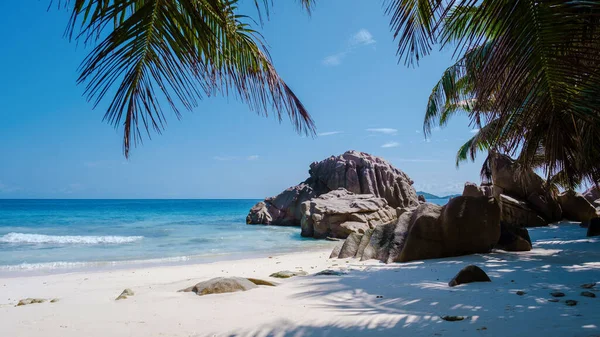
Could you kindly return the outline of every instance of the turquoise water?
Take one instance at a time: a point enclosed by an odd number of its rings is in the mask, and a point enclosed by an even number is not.
[[[447,203],[449,199],[428,199],[425,201],[439,205],[445,205]]]
[[[249,226],[244,223],[249,209],[259,200],[0,200],[0,272],[27,270],[48,270],[102,266],[126,265],[133,263],[169,263],[199,259],[237,258],[266,254],[330,247],[332,242],[301,238],[299,227]]]

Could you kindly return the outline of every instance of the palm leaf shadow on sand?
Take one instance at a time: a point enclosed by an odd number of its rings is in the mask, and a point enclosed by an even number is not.
[[[338,336],[492,336],[500,333],[504,335],[587,336],[600,332],[593,322],[600,322],[600,312],[586,309],[592,299],[587,300],[579,295],[581,283],[600,281],[600,248],[597,239],[585,237],[585,230],[575,226],[561,229],[561,239],[555,238],[556,228],[539,228],[532,231],[535,250],[524,253],[510,253],[499,251],[485,255],[477,255],[392,265],[374,264],[363,265],[352,259],[348,269],[360,269],[341,277],[314,277],[308,282],[303,282],[299,292],[289,298],[290,306],[297,305],[297,316],[278,320],[258,327],[201,336],[259,336],[268,337]],[[493,282],[464,285],[451,288],[446,284],[460,269],[470,263],[483,267]],[[553,290],[560,290],[580,303],[573,308],[561,303],[549,302]],[[312,310],[325,311],[333,315],[320,319],[306,319],[304,313]],[[447,322],[441,319],[443,315],[465,316],[466,320],[459,322]],[[526,291],[524,296],[515,295],[518,290]],[[313,304],[305,307],[304,302]]]

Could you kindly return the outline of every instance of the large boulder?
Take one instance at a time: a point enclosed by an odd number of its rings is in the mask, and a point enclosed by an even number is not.
[[[501,223],[501,234],[498,242],[495,248],[501,249],[507,251],[529,251],[532,249],[532,245],[530,237],[527,229],[522,227],[516,226],[502,222]]]
[[[332,156],[322,161],[311,163],[309,173],[310,177],[301,184],[287,189],[276,197],[268,198],[251,209],[246,220],[248,224],[295,225],[300,225],[303,214],[301,204],[323,194],[342,188],[356,194],[370,194],[376,197],[384,199],[390,207],[416,207],[418,203],[418,198],[411,179],[403,172],[395,168],[385,160],[362,152],[349,151],[339,156]]]
[[[488,253],[498,241],[500,236],[500,209],[495,199],[482,197],[461,197],[452,198],[442,209],[436,221],[433,214],[422,214],[420,206],[413,214],[413,224],[410,228],[406,242],[401,254],[397,260],[399,262],[464,255],[478,253]]]
[[[358,250],[363,234],[353,233],[351,233],[346,240],[345,240],[343,245],[338,256],[340,258],[345,258],[354,257],[356,254]]]
[[[494,191],[495,195],[504,194],[519,200],[526,201],[528,206],[548,222],[554,222],[562,220],[562,211],[557,199],[544,180],[532,170],[521,170],[515,162],[508,156],[494,152],[490,152],[490,160],[492,175],[492,182],[494,186]]]
[[[249,214],[246,219],[247,223],[260,224],[268,224],[272,222],[272,218],[268,210],[267,204],[264,202],[259,202],[251,209]]]
[[[306,201],[312,199],[318,195],[309,184],[303,183],[289,188],[275,197],[268,198],[252,207],[246,219],[246,224],[256,224],[288,226],[294,226],[299,225],[299,220],[302,216],[301,204]]]
[[[499,204],[501,209],[501,221],[506,224],[515,227],[539,227],[548,225],[548,222],[529,207],[527,203],[503,194],[498,195]]]
[[[386,200],[369,194],[355,194],[342,188],[322,195],[305,202],[301,206],[303,215],[301,221],[301,235],[305,237],[325,238],[326,237],[345,238],[352,233],[357,233],[364,234],[368,229],[373,228],[379,225],[394,222],[398,219],[397,210],[389,206]]]
[[[591,218],[589,225],[588,224],[587,236],[589,237],[596,236],[600,236],[600,218],[593,218],[592,220]]]
[[[389,251],[395,235],[394,234],[395,229],[400,221],[397,223],[391,223],[375,227],[371,235],[369,242],[364,249],[362,256],[360,256],[361,261],[376,259],[384,262],[388,262]],[[404,219],[401,223],[405,223]]]
[[[415,209],[408,209],[400,214],[397,222],[375,227],[370,235],[368,243],[361,254],[361,247],[366,235],[361,240],[356,256],[362,260],[377,259],[387,263],[446,257],[489,252],[499,240],[500,234],[500,210],[495,198],[477,197],[460,197],[452,198],[445,207],[426,202]]]
[[[491,197],[493,196],[492,189],[493,191],[492,186],[486,185],[478,186],[477,184],[470,182],[466,182],[464,188],[462,195],[462,196],[479,197]]]
[[[562,209],[564,218],[572,221],[587,222],[593,218],[597,216],[596,208],[581,194],[574,192],[576,191],[566,191],[558,196],[558,200]]]

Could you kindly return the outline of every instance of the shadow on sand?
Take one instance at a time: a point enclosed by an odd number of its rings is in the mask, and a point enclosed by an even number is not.
[[[581,283],[600,282],[600,239],[585,237],[585,230],[572,224],[558,227],[538,228],[530,230],[535,249],[525,253],[510,253],[499,251],[488,254],[389,265],[340,260],[340,265],[346,265],[349,273],[343,276],[310,277],[299,285],[287,302],[292,306],[297,305],[297,315],[283,320],[276,320],[256,328],[234,331],[224,334],[216,333],[205,336],[254,336],[269,337],[336,336],[586,336],[600,336],[600,298],[581,297]],[[472,284],[451,288],[446,284],[460,269],[469,264],[476,264],[487,272],[493,282]],[[558,302],[550,302],[552,291],[561,291],[567,295]],[[445,315],[463,316],[465,320],[454,322],[443,321],[440,317]],[[566,306],[566,299],[578,300],[577,306]],[[322,317],[311,315],[311,311],[323,313]],[[526,292],[521,297],[515,293],[519,290]]]

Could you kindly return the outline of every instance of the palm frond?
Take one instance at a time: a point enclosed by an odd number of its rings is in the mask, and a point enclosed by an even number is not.
[[[438,42],[443,47],[454,46],[458,61],[446,71],[430,95],[425,115],[424,128],[428,132],[435,123],[442,125],[457,112],[466,112],[474,125],[486,125],[493,121],[498,124],[488,145],[505,153],[518,154],[518,165],[524,169],[541,168],[549,179],[560,172],[561,182],[571,176],[569,183],[574,186],[581,180],[595,180],[599,179],[600,156],[592,138],[600,135],[600,2],[579,0],[567,1],[449,0],[429,12],[426,23],[417,20],[393,21],[392,28],[405,33],[398,38],[400,56],[418,60],[417,53],[402,47],[414,40],[427,42],[426,47]],[[393,1],[394,9],[403,11],[395,17],[415,17],[414,9],[423,4],[420,0],[406,1]],[[464,145],[459,152],[459,157],[468,158],[479,143],[474,139]],[[466,107],[460,107],[456,104],[464,101],[466,96],[472,104]],[[435,4],[432,0],[427,2],[431,6]]]
[[[415,64],[424,56],[428,55],[436,41],[438,33],[436,25],[436,21],[444,10],[444,1],[440,0],[388,0],[386,12],[391,18],[390,25],[394,35],[394,39],[398,39],[398,46],[397,53],[400,57],[405,56],[405,64]]]
[[[478,151],[488,151],[492,150],[495,140],[498,134],[499,128],[501,128],[500,122],[499,120],[495,120],[479,129],[479,130],[475,135],[459,148],[456,158],[456,166],[458,167],[461,162],[469,160],[474,161]]]
[[[116,127],[124,126],[124,152],[127,157],[131,147],[142,140],[142,129],[150,136],[150,129],[161,134],[167,119],[161,101],[165,101],[178,119],[181,115],[181,108],[191,110],[198,106],[199,101],[208,96],[232,94],[260,114],[268,115],[271,110],[280,121],[287,114],[297,131],[314,135],[314,122],[296,95],[277,73],[268,54],[261,35],[251,27],[252,19],[238,13],[237,0],[181,0],[177,1],[157,0],[74,0],[72,15],[67,32],[72,38],[96,45],[80,66],[79,83],[85,83],[85,94],[96,106],[108,96],[113,96],[104,118]],[[308,10],[314,1],[303,0],[303,4]],[[268,8],[268,0],[263,5]]]

